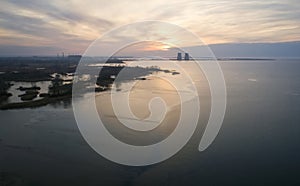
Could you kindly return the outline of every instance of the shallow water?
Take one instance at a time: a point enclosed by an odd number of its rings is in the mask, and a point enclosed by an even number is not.
[[[21,185],[135,185],[299,185],[300,159],[300,83],[300,60],[284,60],[271,61],[228,61],[220,62],[226,80],[227,94],[227,108],[225,118],[221,129],[217,137],[211,146],[202,153],[197,150],[204,126],[199,127],[190,141],[179,153],[166,161],[155,165],[144,167],[131,167],[119,165],[111,162],[100,156],[89,147],[80,134],[70,105],[66,103],[62,105],[56,104],[34,109],[0,111],[0,180]],[[199,88],[203,91],[200,97],[204,105],[208,104],[205,86]],[[207,110],[203,109],[201,122],[205,122]],[[78,101],[84,104],[84,99],[78,98]],[[136,113],[141,116],[146,113]]]
[[[50,84],[51,86],[51,81],[41,81],[37,82],[10,82],[13,84],[8,90],[9,93],[12,93],[12,96],[9,97],[7,101],[12,103],[17,102],[23,102],[20,97],[17,96],[25,93],[25,91],[21,91],[17,89],[21,86],[24,87],[29,87],[36,86],[42,88],[39,90],[39,94],[44,93],[48,93],[48,88]],[[38,96],[37,97],[32,100],[35,100],[42,99]]]

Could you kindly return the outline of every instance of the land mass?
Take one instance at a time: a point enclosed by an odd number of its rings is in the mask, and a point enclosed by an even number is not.
[[[72,98],[72,84],[73,78],[66,80],[61,77],[70,73],[73,77],[81,57],[68,57],[64,58],[52,57],[12,57],[8,58],[4,58],[0,58],[0,110],[9,109],[30,108],[42,106],[55,102]],[[116,81],[145,80],[144,76],[148,75],[155,71],[162,71],[156,67],[128,67],[124,68],[125,66],[124,62],[118,59],[111,58],[106,61],[109,66],[103,66],[95,82],[96,82],[95,87],[92,91],[105,91],[110,89],[112,84]],[[51,81],[51,84],[48,89],[48,93],[39,93],[40,87],[35,86],[27,87],[19,87],[18,90],[25,92],[17,96],[23,101],[19,102],[11,102],[7,101],[12,94],[8,91],[12,84],[11,82],[20,82],[26,82]],[[115,79],[122,70],[123,77],[120,79]],[[98,68],[96,67],[90,66],[88,64],[86,68]],[[88,88],[85,86],[82,88],[87,90]],[[173,73],[169,71],[165,73]],[[86,85],[86,82],[82,83]],[[34,99],[38,97],[40,99]]]

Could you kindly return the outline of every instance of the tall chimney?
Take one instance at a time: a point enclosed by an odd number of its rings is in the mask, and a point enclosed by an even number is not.
[[[185,54],[184,60],[189,60],[189,55],[190,54],[186,53]]]
[[[177,56],[177,60],[182,60],[182,56],[181,53],[178,53]]]

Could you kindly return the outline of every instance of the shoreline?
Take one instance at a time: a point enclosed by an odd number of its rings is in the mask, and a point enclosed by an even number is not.
[[[73,96],[71,95],[63,95],[65,96],[53,97],[45,97],[41,99],[32,101],[21,102],[15,103],[8,103],[0,106],[0,110],[20,109],[29,108],[34,108],[44,106],[57,101],[60,101],[71,98]]]

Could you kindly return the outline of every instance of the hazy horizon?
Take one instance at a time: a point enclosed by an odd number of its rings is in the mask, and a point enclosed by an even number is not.
[[[300,58],[300,41],[296,41],[292,42],[266,43],[228,43],[216,44],[206,45],[210,48],[217,58],[281,58]],[[78,53],[68,53],[63,50],[58,50],[54,48],[48,47],[33,47],[11,46],[0,46],[0,57],[31,57],[36,56],[45,57],[58,56],[56,55],[62,56],[63,52],[65,56],[72,55],[84,55],[84,52]],[[169,55],[163,54],[167,52],[164,50],[157,50],[141,51],[135,50],[123,55],[124,56],[136,57],[147,56],[147,54],[156,54],[157,56],[168,57],[175,57],[177,52],[176,48],[168,48]],[[181,49],[193,50],[197,50],[201,53],[201,47],[207,47],[205,46],[192,46],[190,47],[184,47]],[[110,55],[102,55],[102,57],[108,56]],[[206,57],[204,56],[195,56],[198,57]],[[49,51],[45,52],[46,48]]]

